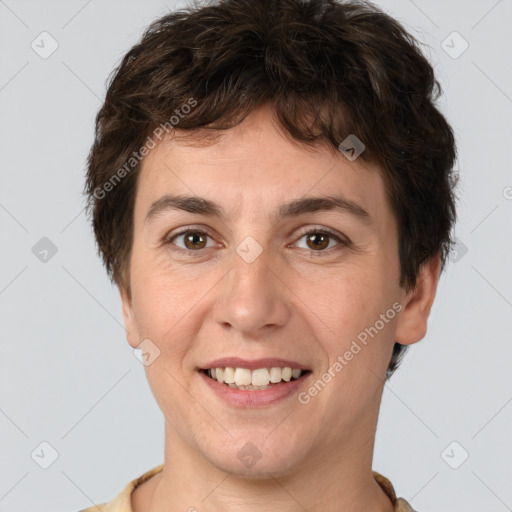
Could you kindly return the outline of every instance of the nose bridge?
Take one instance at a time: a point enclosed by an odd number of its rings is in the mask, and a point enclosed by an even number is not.
[[[233,328],[246,334],[257,335],[260,329],[285,325],[289,315],[289,306],[287,300],[286,288],[278,279],[276,270],[272,268],[272,263],[269,250],[262,247],[253,239],[248,236],[236,249],[232,256],[232,268],[224,280],[221,296],[216,304],[216,320],[225,326],[229,325]]]

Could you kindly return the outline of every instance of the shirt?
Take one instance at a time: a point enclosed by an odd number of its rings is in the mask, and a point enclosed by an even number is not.
[[[86,509],[81,510],[78,512],[98,512],[99,509],[102,512],[132,512],[131,501],[131,495],[134,489],[145,481],[163,470],[164,465],[162,464],[146,472],[142,475],[128,483],[120,493],[112,500],[107,503],[100,504]],[[385,477],[377,472],[373,471],[373,475],[375,479],[384,491],[389,497],[395,507],[393,512],[416,512],[405,499],[396,497],[395,491],[390,481]]]

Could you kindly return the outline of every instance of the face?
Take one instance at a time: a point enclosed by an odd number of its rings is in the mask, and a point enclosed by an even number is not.
[[[189,139],[175,137],[159,144],[144,160],[138,182],[134,215],[134,235],[130,265],[130,294],[121,291],[128,342],[135,348],[145,339],[149,355],[146,374],[153,393],[166,419],[166,431],[204,462],[234,474],[285,474],[329,460],[340,448],[348,459],[357,457],[357,448],[372,440],[386,371],[395,339],[405,344],[421,340],[435,290],[437,267],[428,274],[416,291],[406,294],[399,286],[398,231],[378,169],[359,158],[353,161],[325,147],[302,148],[280,133],[267,107],[252,112],[240,126],[224,132],[214,144],[198,144]],[[239,390],[213,380],[201,370],[213,367],[246,368],[237,372],[237,378],[266,378],[264,368],[283,367],[306,370],[298,379],[271,385],[267,390]],[[184,201],[178,204],[162,197],[197,196],[211,203]],[[337,208],[325,208],[329,203],[303,199],[340,197]]]

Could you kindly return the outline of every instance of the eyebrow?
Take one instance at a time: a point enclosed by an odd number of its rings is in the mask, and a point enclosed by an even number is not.
[[[340,195],[326,195],[328,196],[308,197],[301,198],[281,205],[272,218],[276,223],[285,218],[302,215],[301,214],[332,210],[348,214],[361,221],[367,224],[372,224],[373,220],[369,213],[358,204]],[[146,222],[169,210],[181,210],[191,213],[214,217],[225,218],[227,214],[221,205],[213,201],[197,196],[175,195],[166,195],[152,203],[146,215]]]

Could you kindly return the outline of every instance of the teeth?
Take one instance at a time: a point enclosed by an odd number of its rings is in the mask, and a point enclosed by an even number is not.
[[[285,367],[282,371],[282,379],[286,381],[287,382],[291,380],[292,373],[292,369],[288,367]]]
[[[251,385],[251,371],[247,369],[241,368],[236,368],[234,376],[234,383],[238,386],[242,386]]]
[[[273,383],[277,383],[281,381],[282,371],[281,373],[281,368],[277,367],[272,367],[270,370],[270,381]]]
[[[268,386],[268,385],[270,381],[270,375],[269,371],[265,368],[262,369],[252,370],[252,385],[257,386]]]
[[[227,366],[224,370],[224,382],[227,384],[233,384],[235,381],[235,372],[234,368],[228,367]]]
[[[299,378],[303,372],[301,369],[293,369],[289,367],[279,368],[281,367],[263,368],[253,370],[229,367],[223,368],[219,368],[208,369],[207,373],[211,378],[227,385],[232,388],[250,390],[269,389],[272,384],[276,384],[282,381],[289,382],[290,380]]]

